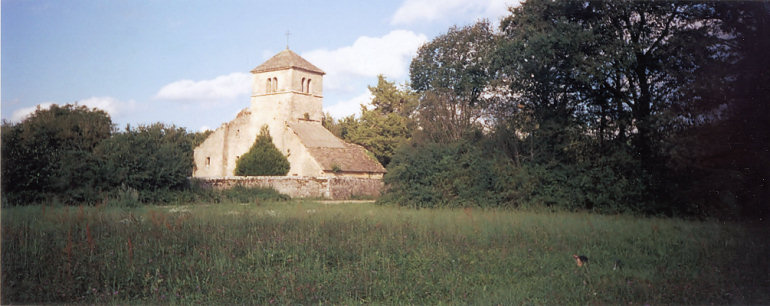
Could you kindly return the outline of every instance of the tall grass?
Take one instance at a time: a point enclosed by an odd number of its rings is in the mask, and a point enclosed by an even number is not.
[[[271,202],[198,206],[141,207],[135,208],[30,206],[2,210],[2,303],[78,302],[83,303],[139,302],[144,303],[406,303],[433,304],[441,302],[476,303],[770,303],[767,234],[750,227],[719,223],[567,213],[534,213],[490,210],[456,209],[417,210],[366,204],[325,205],[305,200],[286,203]],[[578,268],[570,255],[583,254],[589,257],[589,265]],[[618,259],[623,267],[612,270]]]

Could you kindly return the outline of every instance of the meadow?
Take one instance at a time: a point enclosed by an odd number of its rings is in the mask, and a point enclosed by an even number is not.
[[[412,209],[363,203],[324,204],[314,201],[226,203],[207,205],[143,206],[132,208],[109,207],[28,206],[2,209],[2,304],[63,302],[86,303],[237,303],[260,304],[360,303],[599,304],[641,304],[770,303],[770,270],[768,262],[767,232],[758,225],[582,213],[465,209]],[[589,263],[578,268],[572,254],[587,255]]]

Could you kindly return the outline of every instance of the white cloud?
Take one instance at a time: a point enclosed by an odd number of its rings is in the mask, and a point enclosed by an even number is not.
[[[352,80],[362,77],[373,77],[381,73],[391,79],[402,79],[408,75],[408,67],[419,46],[423,44],[427,39],[425,35],[405,30],[395,30],[381,37],[371,37],[363,36],[358,38],[352,45],[332,50],[321,49],[305,52],[302,56],[315,65],[322,69],[327,73],[324,77],[324,89],[334,90],[338,89],[351,90],[350,84]]]
[[[133,100],[125,101],[121,101],[112,97],[93,97],[78,101],[75,104],[86,106],[90,108],[96,108],[107,112],[113,120],[117,117],[123,115],[125,112],[130,111],[136,108],[136,102]],[[54,104],[63,105],[68,103],[45,102],[37,105],[19,109],[13,112],[10,120],[13,122],[20,122],[27,118],[35,112],[38,107],[43,110],[48,109]]]
[[[369,91],[365,93],[357,96],[349,100],[339,102],[334,105],[330,106],[325,109],[325,112],[327,112],[336,120],[346,117],[350,115],[354,115],[359,116],[361,112],[361,105],[371,105],[371,101],[373,97]]]
[[[484,18],[489,18],[493,22],[508,13],[506,9],[510,6],[515,6],[519,5],[519,0],[405,0],[392,17],[391,24],[396,25],[406,25],[416,23],[421,21],[426,22],[430,22],[452,18],[453,20],[460,19],[468,21]]]
[[[161,88],[155,96],[155,99],[181,101],[208,101],[224,99],[232,99],[249,93],[251,89],[251,83],[252,79],[250,74],[237,72],[226,75],[219,76],[213,79],[200,81],[184,80],[177,81],[166,85]]]
[[[76,102],[80,105],[83,105],[92,108],[97,108],[103,110],[108,113],[112,117],[119,115],[121,110],[125,110],[126,108],[133,107],[134,102],[133,100],[125,103],[111,97],[92,97],[87,99]]]

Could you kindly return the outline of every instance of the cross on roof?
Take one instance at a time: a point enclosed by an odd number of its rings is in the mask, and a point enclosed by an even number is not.
[[[285,34],[286,36],[286,49],[289,49],[289,37],[291,33],[287,30]]]

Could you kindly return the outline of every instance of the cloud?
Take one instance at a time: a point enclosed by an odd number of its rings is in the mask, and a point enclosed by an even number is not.
[[[408,75],[408,67],[419,46],[423,44],[427,39],[425,35],[405,30],[395,30],[381,37],[369,37],[365,36],[359,37],[352,45],[333,50],[321,49],[306,52],[301,56],[322,69],[327,73],[324,77],[324,88],[334,90],[339,89],[352,90],[351,81],[361,77],[373,77],[381,73],[391,79],[402,79]]]
[[[84,105],[93,108],[97,108],[105,111],[113,117],[120,115],[122,111],[124,111],[134,107],[135,103],[133,100],[126,102],[122,102],[114,98],[110,97],[92,97],[87,99],[76,102],[80,105]]]
[[[361,112],[360,105],[371,105],[371,101],[373,97],[370,92],[367,92],[357,96],[348,100],[339,102],[334,105],[330,106],[325,109],[325,112],[328,112],[335,120],[343,118],[352,115],[359,116]]]
[[[507,14],[507,8],[510,6],[515,6],[519,5],[520,0],[405,0],[392,17],[391,22],[392,25],[407,25],[419,22],[431,22],[448,19],[461,19],[469,21],[484,18],[488,18],[494,21]]]
[[[112,97],[93,97],[78,101],[75,104],[103,110],[108,113],[113,120],[117,117],[122,115],[136,108],[136,102],[133,100],[125,101],[121,101]],[[19,109],[13,112],[11,116],[11,122],[20,122],[24,120],[34,113],[39,108],[42,110],[49,109],[53,104],[63,105],[68,103],[45,102],[37,105]]]
[[[250,74],[237,72],[226,75],[219,76],[213,79],[197,81],[187,80],[182,80],[173,82],[162,87],[155,96],[155,99],[178,101],[203,101],[226,100],[232,99],[250,93],[252,78]]]

